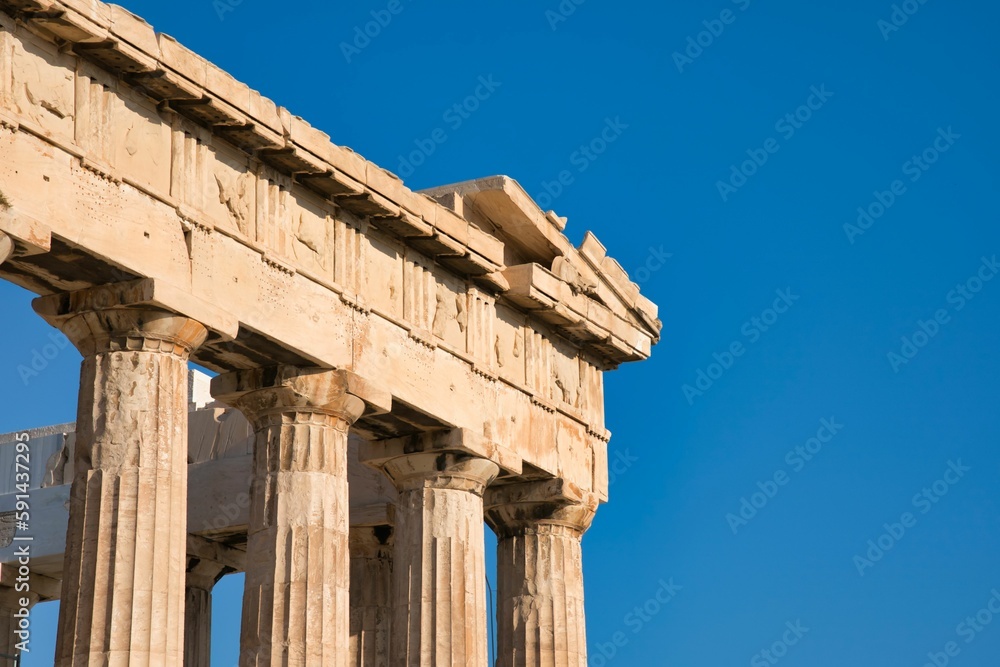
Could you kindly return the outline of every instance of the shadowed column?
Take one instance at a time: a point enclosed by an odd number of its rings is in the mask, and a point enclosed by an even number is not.
[[[492,487],[486,494],[486,519],[498,538],[498,603],[498,667],[586,667],[587,660],[581,537],[591,524],[598,502],[592,494],[583,493],[560,480],[541,481]]]
[[[454,665],[485,667],[487,662],[484,525],[482,495],[487,485],[499,474],[497,463],[454,446],[472,438],[462,429],[424,435],[362,446],[362,460],[381,467],[399,490],[394,533],[393,591],[394,607],[390,644],[390,665],[398,667],[450,667]]]
[[[348,540],[349,503],[347,473],[348,428],[365,410],[366,402],[387,410],[392,400],[349,372],[281,366],[228,373],[212,380],[212,395],[244,412],[256,431],[241,635],[240,665],[256,667],[286,665],[347,667],[349,657],[349,591],[350,571]]]
[[[185,606],[185,642],[184,667],[210,667],[211,654],[212,606],[212,591],[219,579],[232,569],[224,565],[210,561],[197,559],[189,567],[186,579]]]
[[[350,595],[351,603],[351,658],[350,663],[352,667],[386,667],[389,663],[389,644],[392,609],[392,572],[393,530],[390,525],[375,526],[351,526],[350,531],[351,571]]]
[[[154,289],[148,280],[37,298],[32,305],[41,316],[61,330],[83,354],[76,434],[76,442],[55,659],[56,665],[181,665],[183,658],[184,607],[187,504],[187,365],[189,354],[207,338],[207,328],[195,320],[147,305]]]

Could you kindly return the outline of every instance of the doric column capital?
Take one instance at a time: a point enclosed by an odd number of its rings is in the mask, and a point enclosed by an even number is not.
[[[368,409],[385,412],[391,408],[391,397],[348,371],[278,365],[226,373],[211,380],[212,395],[242,411],[256,429],[241,636],[241,665],[347,665],[350,631],[350,584],[348,458],[348,428]]]
[[[501,470],[516,474],[521,472],[521,459],[516,453],[467,429],[458,428],[446,430],[419,433],[414,435],[379,441],[365,442],[360,448],[359,457],[362,462],[383,470],[400,490],[423,487],[452,488],[473,491],[480,496]]]
[[[485,665],[487,661],[485,568],[482,494],[499,473],[500,466],[488,457],[494,449],[492,444],[467,431],[456,429],[373,443],[364,443],[360,450],[360,460],[382,468],[400,492],[395,515],[393,586],[396,596],[392,620],[391,659],[394,665]]]
[[[107,352],[122,351],[149,352],[161,352],[185,358],[206,340],[208,332],[205,327],[190,318],[158,310],[120,309],[103,312],[79,313],[67,318],[57,326],[85,357]]]
[[[187,463],[188,443],[187,358],[206,339],[214,308],[200,306],[182,293],[159,290],[152,281],[142,280],[41,297],[32,304],[37,312],[68,335],[83,355],[76,427],[75,474],[70,495],[70,511],[64,560],[55,664],[114,663],[125,646],[150,664],[183,664],[185,545],[187,517]],[[150,599],[162,606],[155,615],[149,613]]]
[[[486,521],[500,538],[510,537],[541,532],[567,531],[579,537],[590,527],[598,507],[598,500],[595,494],[583,491],[562,479],[512,483],[489,488],[484,497]]]
[[[339,420],[344,430],[367,411],[385,412],[391,409],[391,397],[387,392],[379,391],[362,378],[348,371],[279,365],[231,372],[213,378],[211,388],[213,397],[242,411],[258,430],[277,417],[290,414],[327,416]]]
[[[0,231],[0,265],[10,257],[14,250],[14,243],[10,236]]]
[[[179,290],[148,279],[106,285],[36,298],[32,304],[35,311],[50,324],[60,329],[85,357],[106,352],[121,351],[143,351],[168,353],[185,358],[205,341],[211,328],[220,338],[235,336],[238,326],[236,320],[222,311]]]
[[[499,474],[499,467],[490,460],[458,452],[435,452],[433,453],[414,453],[391,459],[383,464],[383,469],[400,491],[422,488],[451,489],[467,491],[481,496],[490,482]]]

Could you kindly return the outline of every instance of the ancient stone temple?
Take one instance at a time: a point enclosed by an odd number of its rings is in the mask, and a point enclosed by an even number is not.
[[[498,665],[585,666],[586,656],[581,540],[608,491],[602,374],[622,363],[646,359],[661,330],[656,310],[592,234],[575,248],[563,233],[566,220],[540,209],[509,177],[494,177],[417,192],[124,10],[95,0],[0,0],[0,276],[38,294],[33,310],[67,337],[83,356],[76,424],[16,435],[0,445],[10,471],[23,435],[30,443],[30,529],[15,522],[21,479],[0,480],[0,654],[17,651],[11,635],[21,603],[60,599],[56,665],[208,665],[212,585],[226,572],[245,571],[240,665],[487,666],[484,526],[498,535]],[[218,373],[208,386],[189,375],[189,361]],[[28,529],[33,542],[27,566],[15,554]],[[25,594],[12,585],[24,572],[31,586]]]

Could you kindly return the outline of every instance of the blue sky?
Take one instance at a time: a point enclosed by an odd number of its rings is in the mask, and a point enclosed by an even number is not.
[[[126,7],[363,155],[401,174],[415,190],[503,172],[570,221],[566,231],[575,242],[592,229],[660,307],[664,336],[650,360],[605,376],[611,457],[618,465],[610,496],[584,541],[590,665],[752,665],[891,667],[936,664],[994,667],[1000,655],[1000,618],[985,610],[1000,584],[1000,419],[998,415],[1000,280],[991,280],[1000,246],[997,218],[997,9],[987,3],[950,1],[803,3],[786,0],[700,0],[681,3],[599,2],[424,3],[412,0],[360,2],[346,8],[318,2],[282,6],[256,0],[125,2]],[[16,367],[47,342],[48,328],[31,313],[26,292],[3,285],[6,402],[0,432],[74,419],[79,356],[67,351],[25,386]],[[234,577],[218,588],[216,664],[234,665],[240,589]],[[42,605],[36,614],[36,645],[25,665],[50,665],[54,605]],[[391,18],[374,38],[346,49],[374,12]]]

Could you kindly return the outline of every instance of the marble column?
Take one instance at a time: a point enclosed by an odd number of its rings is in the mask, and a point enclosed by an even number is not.
[[[351,667],[387,667],[389,663],[389,643],[393,605],[392,601],[393,527],[388,525],[374,526],[351,526],[350,531],[350,555],[351,559],[350,598],[351,604],[350,629]]]
[[[597,506],[596,498],[558,480],[540,482],[518,483],[491,488],[486,495],[486,521],[498,536],[498,585],[497,608],[499,667],[587,667],[587,658],[581,538],[591,523]]]
[[[38,595],[30,592],[18,592],[14,588],[5,586],[0,589],[0,666],[5,667],[15,665],[21,652],[18,647],[21,639],[16,633],[20,630],[21,614],[22,609],[30,609],[38,602]]]
[[[183,659],[184,595],[187,525],[187,364],[190,353],[206,339],[207,329],[198,321],[144,304],[129,308],[128,298],[142,291],[116,286],[105,286],[73,293],[41,297],[32,302],[36,312],[61,330],[83,354],[76,431],[76,442],[55,657],[57,666],[110,665],[180,665]]]
[[[394,535],[393,590],[394,607],[390,645],[390,665],[407,667],[487,666],[487,617],[486,613],[483,492],[499,471],[497,463],[462,451],[428,451],[433,445],[421,451],[420,437],[415,439],[395,448],[401,455],[385,458],[378,462],[399,491]]]
[[[284,666],[323,666],[346,667],[349,659],[350,577],[348,518],[349,510],[347,471],[348,428],[365,410],[366,402],[387,407],[392,401],[349,372],[281,366],[228,373],[212,380],[213,396],[241,410],[252,423],[256,434],[254,452],[239,665],[243,667]]]
[[[189,566],[186,578],[185,605],[184,667],[210,667],[211,651],[212,605],[212,590],[219,579],[232,569],[224,565],[203,559],[188,559],[193,561]]]

